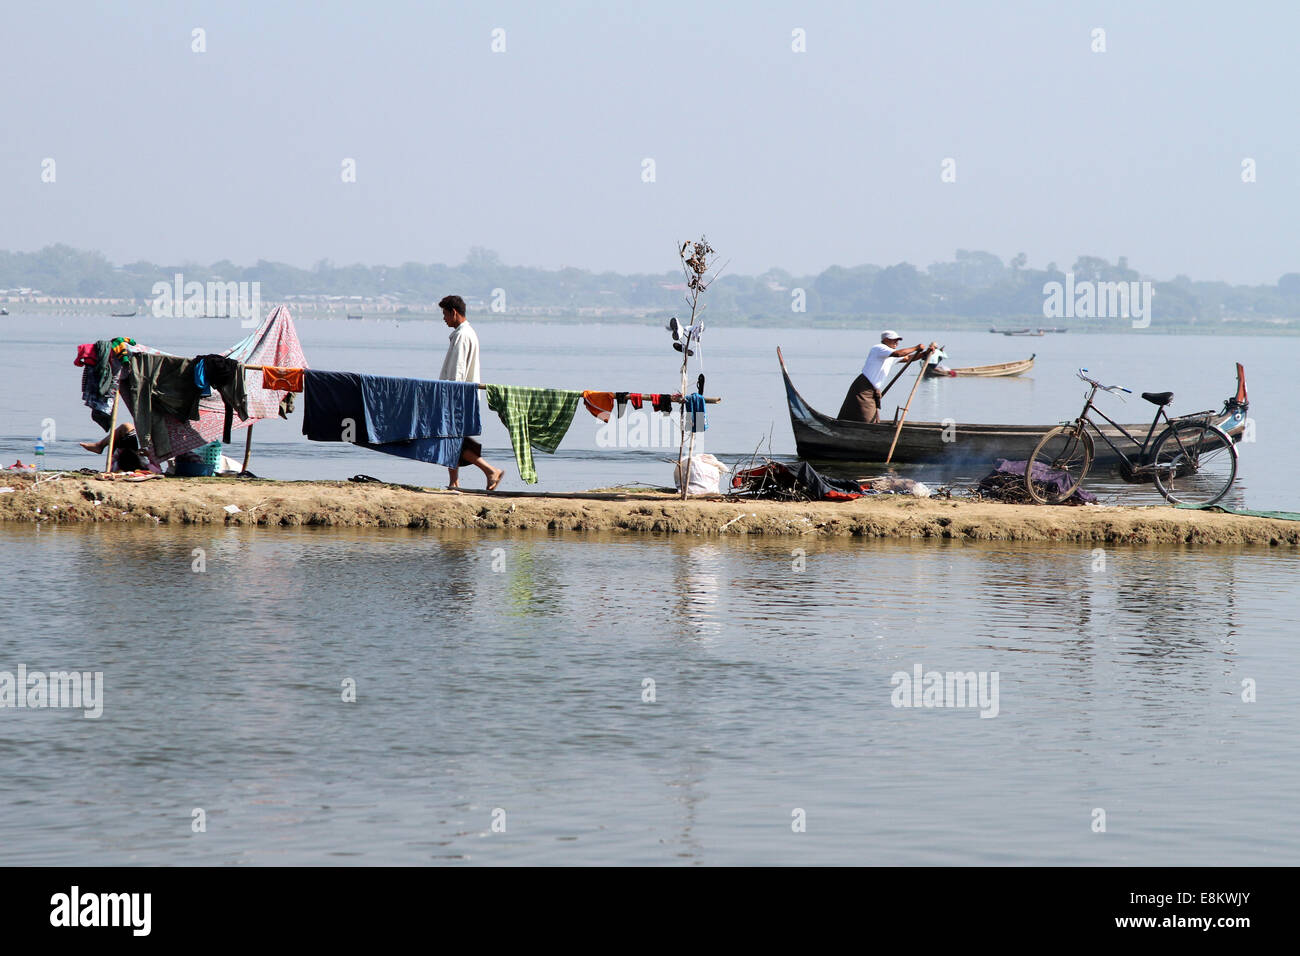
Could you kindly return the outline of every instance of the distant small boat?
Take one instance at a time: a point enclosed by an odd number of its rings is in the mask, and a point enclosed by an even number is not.
[[[117,312],[111,313],[111,317],[134,317],[137,313],[136,309],[132,311],[128,312],[119,313]]]
[[[958,368],[946,368],[934,365],[927,366],[926,377],[1003,377],[1020,375],[1032,368],[1036,357],[1036,353],[1027,359],[1004,363],[981,366]]]
[[[352,320],[359,320],[363,319],[363,315],[359,314],[351,314],[347,314],[347,319]]]
[[[1068,332],[1068,328],[1053,327],[1051,328],[1041,328],[1037,331],[1041,333],[1056,333],[1060,334]]]

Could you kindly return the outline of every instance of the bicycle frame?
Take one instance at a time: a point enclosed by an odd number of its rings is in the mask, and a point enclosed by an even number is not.
[[[1087,398],[1083,409],[1074,422],[1080,425],[1081,429],[1085,425],[1090,426],[1097,435],[1102,438],[1127,466],[1136,472],[1143,467],[1128,457],[1092,420],[1089,416],[1090,411],[1094,412],[1119,431],[1130,441],[1140,447],[1140,459],[1145,460],[1148,456],[1148,446],[1153,446],[1152,440],[1156,435],[1156,427],[1163,417],[1167,429],[1172,423],[1163,406],[1157,406],[1156,412],[1145,439],[1139,443],[1138,438],[1094,404],[1095,391],[1101,386],[1093,385]]]

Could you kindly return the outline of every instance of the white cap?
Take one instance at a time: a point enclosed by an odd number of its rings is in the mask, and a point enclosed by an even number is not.
[[[887,330],[881,333],[881,343],[890,340],[901,340],[902,337],[896,332],[892,330]]]

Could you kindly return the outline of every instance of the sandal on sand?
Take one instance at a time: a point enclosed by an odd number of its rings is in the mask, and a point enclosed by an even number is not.
[[[383,483],[378,479],[368,475],[358,474],[348,479],[349,482],[360,483]]]

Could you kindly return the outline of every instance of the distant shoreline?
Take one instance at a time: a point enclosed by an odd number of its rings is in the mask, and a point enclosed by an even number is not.
[[[718,313],[707,316],[716,327],[761,328],[861,329],[865,320],[871,327],[897,325],[940,332],[951,331],[988,332],[990,327],[1049,328],[1049,320],[1017,315],[973,319],[961,316],[887,315],[853,316],[842,315],[756,316],[745,317]],[[1300,319],[1227,320],[1215,323],[1182,320],[1161,323],[1156,316],[1147,329],[1134,329],[1128,320],[1079,320],[1069,325],[1065,335],[1083,335],[1103,333],[1131,333],[1135,335],[1187,334],[1204,335],[1256,336],[1265,335],[1288,336],[1300,335]],[[544,314],[487,311],[471,313],[471,319],[564,325],[624,325],[657,326],[663,324],[663,316],[640,313],[588,315],[574,313]],[[354,312],[313,309],[285,302],[295,319],[364,323],[441,322],[438,311],[415,310],[388,312]],[[21,305],[9,304],[10,315],[0,317],[0,324],[30,317],[56,316],[98,318],[119,323],[154,318],[147,310],[138,310],[135,316],[113,316],[98,306],[72,307],[61,305]],[[211,316],[174,319],[183,322],[236,321],[239,316]],[[1036,340],[1037,336],[1003,336],[1010,339]],[[1048,337],[1059,337],[1060,333],[1048,333]]]

